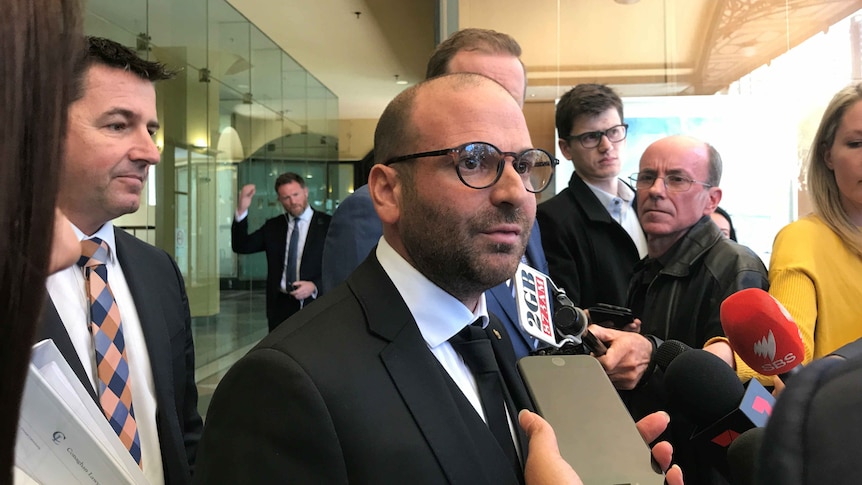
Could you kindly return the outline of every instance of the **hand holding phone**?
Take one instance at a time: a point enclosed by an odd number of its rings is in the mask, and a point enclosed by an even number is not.
[[[627,325],[633,322],[634,318],[630,309],[623,307],[608,304],[600,303],[588,309],[591,322],[605,327],[617,329],[622,329]]]

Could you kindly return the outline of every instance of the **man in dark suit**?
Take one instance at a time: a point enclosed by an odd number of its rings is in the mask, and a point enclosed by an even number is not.
[[[238,254],[247,254],[265,251],[267,260],[266,309],[270,332],[286,319],[317,298],[321,281],[321,266],[323,246],[331,219],[329,215],[312,209],[308,203],[308,189],[303,178],[295,173],[288,172],[277,176],[275,183],[275,191],[285,211],[282,215],[268,219],[263,226],[251,234],[248,233],[248,210],[255,192],[255,186],[249,183],[241,189],[235,221],[232,225],[232,249]]]
[[[128,374],[124,384],[131,390],[131,406],[138,436],[142,471],[150,483],[184,484],[190,483],[202,422],[197,410],[194,353],[189,306],[181,273],[169,254],[141,241],[111,224],[112,219],[139,209],[141,191],[150,166],[159,162],[159,153],[151,135],[159,128],[153,82],[172,77],[162,64],[141,60],[133,51],[107,39],[89,38],[86,56],[82,54],[82,77],[77,98],[69,108],[65,157],[58,204],[74,226],[79,239],[103,241],[107,281],[118,310]],[[96,329],[99,318],[87,300],[89,273],[76,265],[50,277],[47,284],[50,297],[39,332],[41,338],[52,338],[66,360],[104,412],[109,413],[101,366],[95,364],[101,359]]]
[[[573,304],[586,308],[601,303],[625,306],[628,284],[637,262],[646,255],[646,240],[634,207],[635,192],[626,182],[618,178],[621,168],[627,128],[624,122],[622,101],[611,88],[597,84],[580,84],[563,95],[555,109],[560,151],[573,163],[575,170],[566,189],[538,206],[537,219],[542,231],[542,241],[550,268],[550,275],[556,284],[565,289]]]
[[[514,367],[514,354],[505,329],[487,313],[485,291],[513,275],[527,243],[535,212],[535,197],[529,190],[539,190],[549,182],[553,167],[549,154],[532,148],[525,120],[518,105],[500,85],[481,75],[459,73],[436,78],[403,91],[382,113],[375,135],[376,164],[369,175],[369,190],[385,234],[376,249],[344,283],[283,324],[229,370],[214,394],[200,448],[198,483],[330,483],[524,483],[523,459],[527,459],[527,477],[534,456],[562,460],[540,442],[528,454],[516,411],[533,407]],[[455,340],[468,331],[478,336],[471,343],[493,354],[482,372],[471,369],[463,342]],[[481,376],[490,374],[499,387],[499,399],[485,397]],[[543,483],[575,483],[556,473]],[[502,420],[503,434],[490,429]]]
[[[521,49],[517,41],[507,34],[484,29],[468,28],[459,31],[438,45],[428,62],[426,73],[426,79],[452,72],[472,72],[490,77],[505,87],[522,108],[526,92],[526,74],[520,59]],[[323,292],[327,292],[345,280],[372,250],[382,235],[381,223],[373,207],[367,184],[343,200],[333,216],[331,230],[325,242],[323,258]],[[511,336],[516,355],[519,359],[537,348],[538,342],[521,328],[518,322],[517,309],[511,288],[504,282],[488,291],[488,310],[499,318]],[[543,249],[538,223],[534,223],[525,253],[526,263],[544,273],[548,274],[548,266]]]

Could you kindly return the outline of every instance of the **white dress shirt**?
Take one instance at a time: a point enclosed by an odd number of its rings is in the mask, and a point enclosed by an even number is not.
[[[284,216],[289,218],[288,223],[288,229],[286,235],[286,242],[283,273],[280,285],[282,291],[288,293],[293,290],[287,289],[287,264],[290,241],[293,231],[297,230],[297,224],[299,232],[297,247],[297,255],[296,274],[290,278],[294,281],[300,280],[300,270],[304,248],[306,242],[311,219],[313,215],[313,211],[309,204],[301,214],[295,218],[286,214]],[[316,297],[316,292],[311,296]]]
[[[164,476],[156,422],[157,406],[150,360],[139,317],[121,266],[117,258],[113,223],[108,222],[91,236],[87,236],[73,225],[75,232],[80,240],[98,237],[109,245],[109,259],[107,263],[108,281],[120,311],[131,383],[132,399],[142,452],[143,472],[150,484],[164,484]],[[95,352],[92,336],[89,330],[89,304],[83,271],[79,266],[74,265],[49,277],[46,285],[51,299],[63,323],[82,364],[90,377],[90,384],[98,396],[98,373],[95,360]]]
[[[634,243],[642,260],[647,254],[647,244],[645,236],[638,219],[636,211],[633,206],[635,196],[635,192],[626,184],[618,179],[618,195],[611,194],[591,184],[584,181],[615,221],[619,223],[628,234]]]
[[[481,403],[475,378],[462,358],[447,341],[466,326],[481,318],[483,329],[488,325],[489,320],[484,292],[480,297],[476,310],[471,312],[463,303],[430,281],[391,247],[382,236],[377,246],[376,255],[381,265],[398,290],[416,322],[418,328],[430,351],[448,373],[482,419],[487,423]],[[509,413],[506,413],[514,443],[518,443]],[[521,451],[516,444],[515,448],[520,455]]]

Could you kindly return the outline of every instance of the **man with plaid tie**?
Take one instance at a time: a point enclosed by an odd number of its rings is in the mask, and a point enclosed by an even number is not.
[[[191,320],[183,279],[173,259],[166,253],[111,225],[114,218],[138,210],[141,192],[150,166],[159,162],[160,156],[152,136],[159,127],[153,83],[174,76],[163,64],[142,60],[132,50],[107,39],[89,38],[80,62],[81,74],[75,101],[69,107],[64,165],[57,205],[67,214],[83,247],[80,263],[49,278],[47,285],[50,296],[39,333],[41,338],[52,338],[151,484],[189,484],[203,421],[198,413]]]

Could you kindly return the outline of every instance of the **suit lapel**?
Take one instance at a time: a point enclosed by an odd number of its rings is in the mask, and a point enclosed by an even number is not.
[[[153,264],[141,263],[148,258],[142,258],[134,244],[144,244],[116,227],[115,234],[118,258],[138,315],[148,354],[158,407],[161,410],[171,409],[175,401],[172,365],[171,345],[162,308],[162,303],[158,297],[158,292],[154,290],[160,288],[160,278],[172,277],[172,275],[161,276],[154,272]],[[177,417],[171,412],[159,412],[158,418]],[[179,429],[178,421],[175,429]]]
[[[448,375],[427,347],[407,307],[372,252],[371,254],[348,279],[348,283],[363,308],[370,330],[390,342],[379,355],[400,394],[450,483],[519,483],[489,430],[475,430],[463,417],[445,379],[449,379]],[[484,426],[477,414],[476,421]]]
[[[42,320],[42,324],[38,332],[38,340],[52,339],[59,351],[95,402],[100,406],[99,400],[94,388],[91,378],[83,366],[79,357],[52,300],[48,298],[46,303]]]

